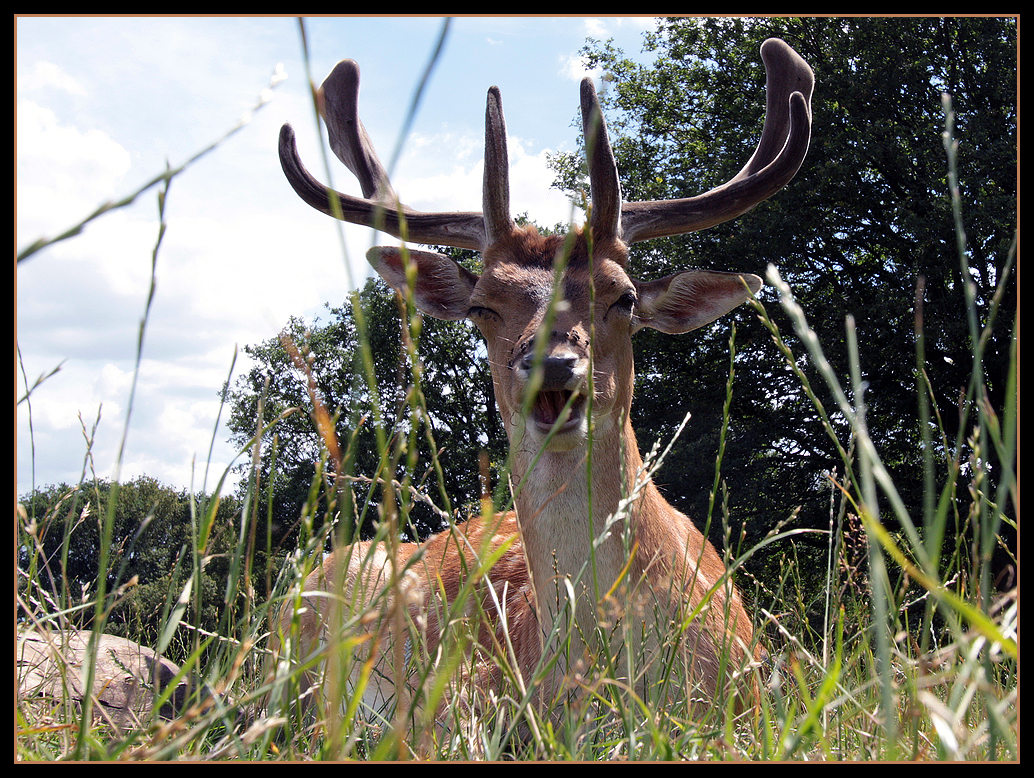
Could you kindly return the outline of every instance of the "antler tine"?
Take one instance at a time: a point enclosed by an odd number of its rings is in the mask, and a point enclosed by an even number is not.
[[[807,120],[805,142],[810,141],[810,103],[814,86],[814,75],[811,68],[790,46],[780,39],[770,38],[761,45],[761,56],[766,68],[766,116],[761,139],[755,153],[734,180],[751,175],[773,162],[784,148],[784,140],[794,129],[791,107],[795,92],[800,94],[807,109]],[[804,158],[803,152],[791,174],[795,174]],[[807,152],[807,144],[802,151]]]
[[[358,65],[354,60],[347,59],[339,62],[325,80],[317,93],[318,107],[327,127],[330,147],[336,155],[358,179],[365,198],[394,205],[397,199],[386,172],[378,157],[358,115],[358,100],[360,73]]]
[[[783,188],[797,173],[807,153],[810,140],[811,116],[810,102],[814,86],[814,74],[805,61],[783,40],[772,38],[762,43],[761,52],[767,73],[766,90],[767,96],[766,117],[761,139],[755,153],[737,175],[724,184],[696,197],[675,200],[626,203],[622,206],[622,237],[628,243],[697,231],[735,218]]]
[[[486,108],[485,153],[483,192],[484,223],[488,242],[492,243],[516,230],[512,219],[509,206],[509,189],[507,136],[502,108],[500,90],[494,86],[489,89]]]
[[[347,222],[371,227],[414,242],[482,251],[486,246],[486,232],[483,214],[473,212],[437,213],[418,212],[398,202],[387,175],[358,116],[357,105],[359,78],[358,66],[349,59],[338,64],[325,81],[318,94],[321,112],[326,122],[332,148],[335,154],[359,179],[364,198],[358,198],[328,189],[306,170],[298,153],[293,128],[287,123],[280,129],[279,154],[284,173],[297,194],[313,208]],[[332,207],[332,194],[336,197],[338,209]]]
[[[621,192],[616,163],[592,78],[584,78],[581,83],[581,109],[583,121],[583,128],[590,179],[590,193],[592,204],[591,226],[596,240],[617,236],[620,230],[621,208]]]

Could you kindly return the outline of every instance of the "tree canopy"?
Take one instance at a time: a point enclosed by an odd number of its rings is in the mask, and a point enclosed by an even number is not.
[[[845,320],[850,314],[857,328],[869,427],[912,508],[921,516],[922,457],[916,360],[917,288],[919,284],[928,381],[948,442],[967,436],[958,406],[974,368],[963,281],[974,284],[980,322],[988,323],[996,288],[1002,283],[999,320],[991,332],[982,366],[990,403],[1002,414],[1016,307],[1016,269],[1007,266],[1016,229],[1017,161],[1016,24],[1004,18],[897,18],[665,19],[645,43],[657,58],[653,66],[638,65],[608,43],[591,41],[583,52],[589,64],[604,70],[607,87],[603,99],[626,201],[690,197],[730,179],[750,156],[764,117],[764,71],[757,51],[766,37],[781,37],[797,50],[816,72],[811,149],[802,169],[787,188],[738,219],[701,233],[634,246],[631,265],[639,275],[663,275],[695,265],[759,274],[773,263],[792,288],[839,376],[850,375]],[[737,312],[736,383],[724,466],[733,514],[762,532],[801,506],[800,522],[810,527],[828,524],[829,473],[840,464],[834,445],[816,421],[815,411],[749,309]],[[729,327],[726,319],[707,332],[680,340],[643,332],[637,342],[636,428],[645,442],[665,436],[688,405],[694,417],[657,480],[677,486],[673,499],[696,518],[707,512],[707,490],[685,490],[681,484],[710,484],[723,401]],[[944,141],[944,94],[951,96],[969,274],[959,263]],[[576,161],[560,158],[556,165],[562,185],[573,190],[579,182]],[[791,329],[768,289],[761,297],[792,345]]]
[[[275,543],[291,547],[301,509],[307,500],[319,499],[323,512],[334,489],[328,480],[321,489],[313,490],[322,444],[309,387],[335,422],[336,437],[343,451],[357,515],[346,518],[368,537],[373,531],[381,498],[381,487],[370,480],[405,479],[409,467],[418,492],[427,499],[403,503],[406,533],[421,537],[443,528],[447,512],[461,518],[478,505],[483,489],[479,464],[481,452],[488,452],[490,464],[498,465],[506,450],[505,437],[495,409],[491,379],[477,332],[470,323],[423,319],[416,334],[407,328],[406,337],[418,336],[420,357],[414,362],[403,340],[402,320],[395,293],[371,279],[361,292],[362,316],[375,376],[375,392],[365,377],[363,340],[352,303],[328,308],[328,320],[309,323],[294,319],[279,337],[245,349],[256,365],[230,389],[231,416],[229,423],[235,443],[243,446],[254,434],[260,399],[266,421],[293,407],[300,411],[280,420],[267,434],[258,477],[260,493],[269,495]],[[398,460],[391,464],[382,463],[377,428]],[[411,386],[414,366],[420,371],[420,388]],[[290,352],[302,355],[307,367],[302,369]],[[435,471],[435,460],[441,461],[441,479]],[[373,510],[363,509],[368,496]]]
[[[80,627],[89,627],[95,610],[76,608],[97,595],[102,522],[111,510],[111,535],[104,586],[111,602],[106,622],[108,633],[154,642],[165,624],[164,618],[192,575],[198,515],[214,498],[174,489],[145,476],[117,485],[104,481],[72,488],[62,484],[37,490],[23,499],[27,519],[19,543],[19,569],[27,576],[19,579],[19,592],[26,590],[30,578],[36,585],[28,592],[34,616],[64,612]],[[234,498],[224,499],[217,504],[205,553],[207,557],[203,571],[190,586],[194,593],[188,613],[189,623],[210,630],[217,630],[229,604],[225,600],[230,550],[237,543],[240,507]]]

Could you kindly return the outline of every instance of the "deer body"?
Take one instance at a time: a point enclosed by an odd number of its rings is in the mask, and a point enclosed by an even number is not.
[[[769,73],[767,122],[756,153],[736,178],[701,197],[652,203],[622,203],[614,160],[591,81],[582,82],[582,107],[593,202],[590,223],[566,237],[548,236],[514,225],[509,213],[505,134],[498,89],[488,92],[484,205],[482,214],[423,214],[399,205],[357,116],[358,69],[342,61],[323,85],[321,106],[334,151],[362,182],[364,199],[329,192],[303,169],[287,125],[281,135],[281,157],[288,179],[306,203],[339,217],[402,235],[401,219],[411,240],[480,249],[485,270],[478,276],[439,253],[375,247],[367,257],[390,286],[412,296],[419,311],[445,319],[472,319],[485,338],[499,411],[511,446],[513,513],[475,518],[422,544],[399,544],[393,552],[365,542],[336,550],[306,582],[306,591],[329,594],[309,597],[300,616],[284,609],[283,632],[298,618],[301,656],[314,649],[327,627],[336,592],[366,608],[376,601],[382,617],[359,653],[369,650],[378,679],[367,687],[367,704],[380,706],[405,682],[402,621],[390,616],[405,611],[424,631],[430,652],[437,650],[444,615],[477,564],[478,550],[505,548],[477,595],[480,606],[467,677],[481,690],[500,683],[498,665],[483,658],[508,647],[525,683],[543,659],[564,655],[541,681],[540,696],[548,707],[578,672],[602,658],[631,675],[625,680],[642,691],[663,654],[678,656],[690,680],[685,693],[707,699],[732,692],[749,706],[755,686],[749,678],[726,686],[725,680],[743,673],[758,652],[748,615],[718,553],[688,518],[668,504],[646,473],[629,417],[634,381],[631,335],[643,326],[677,335],[716,320],[761,288],[758,277],[693,269],[654,281],[637,281],[627,271],[628,243],[704,228],[740,214],[785,185],[800,166],[808,145],[813,78],[807,65],[783,41],[768,40],[761,50]]]

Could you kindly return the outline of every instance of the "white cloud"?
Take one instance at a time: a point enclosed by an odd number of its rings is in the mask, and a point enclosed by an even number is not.
[[[109,362],[102,367],[93,387],[93,399],[112,397],[128,397],[129,390],[132,383],[132,374]]]
[[[28,69],[19,68],[18,74],[17,87],[20,93],[27,91],[52,87],[77,96],[87,96],[87,90],[74,78],[53,63],[44,61],[37,61]]]
[[[587,68],[584,59],[578,54],[570,54],[561,56],[561,66],[559,72],[561,76],[575,82],[580,82],[583,77],[590,76],[597,82],[602,72],[602,68]]]
[[[527,211],[532,220],[544,227],[552,227],[557,224],[566,224],[572,222],[572,213],[570,201],[563,193],[552,187],[556,174],[548,167],[547,155],[551,152],[545,148],[535,154],[527,153],[519,142],[513,142],[511,146],[510,164],[511,206],[515,213]],[[579,222],[583,216],[580,211],[574,214],[574,221]]]
[[[419,210],[444,212],[481,210],[484,171],[483,138],[479,136],[442,135],[414,138],[404,161],[404,175],[398,178],[396,188],[405,203]],[[544,226],[570,222],[571,210],[567,198],[560,192],[551,188],[555,175],[548,165],[549,148],[532,152],[521,138],[509,135],[508,146],[511,209],[516,214],[526,212],[533,221]],[[443,158],[456,161],[447,171],[424,176],[421,172],[432,164],[439,169]]]
[[[596,17],[588,17],[583,20],[583,27],[586,35],[598,39],[602,39],[608,36],[606,22],[604,19]]]
[[[59,124],[54,112],[30,100],[19,100],[17,120],[17,164],[19,237],[23,244],[43,234],[49,234],[69,227],[69,214],[80,214],[84,217],[99,203],[113,198],[131,166],[130,152],[96,128],[83,132],[76,128]]]

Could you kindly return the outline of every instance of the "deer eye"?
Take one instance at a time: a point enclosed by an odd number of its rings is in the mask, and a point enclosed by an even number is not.
[[[610,307],[610,311],[616,311],[626,315],[630,315],[638,301],[634,290],[628,290],[617,299]]]
[[[491,321],[501,321],[501,317],[495,310],[481,306],[471,306],[467,314],[467,318],[474,320]]]

